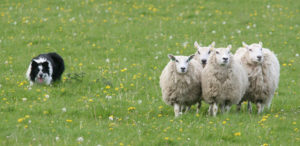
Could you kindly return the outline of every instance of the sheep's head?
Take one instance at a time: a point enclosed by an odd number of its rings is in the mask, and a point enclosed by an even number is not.
[[[229,63],[231,58],[231,54],[230,49],[233,47],[230,45],[228,46],[226,47],[228,48],[216,48],[214,49],[214,53],[217,64],[221,65],[222,66],[227,66]]]
[[[188,56],[174,56],[170,54],[168,56],[171,60],[171,61],[175,62],[176,70],[178,73],[183,74],[187,72],[189,65],[190,61],[193,59],[194,55]]]
[[[262,42],[259,42],[259,44],[253,43],[255,44],[248,45],[244,42],[243,41],[243,46],[247,49],[250,61],[256,63],[262,63],[264,58],[263,57],[262,46]]]
[[[197,42],[196,40],[194,44],[194,45],[197,50],[196,54],[194,54],[199,56],[198,59],[198,60],[202,65],[204,68],[206,64],[208,59],[211,52],[211,49],[214,48],[215,44],[215,42],[211,42],[213,43],[207,47],[200,47],[200,46]]]

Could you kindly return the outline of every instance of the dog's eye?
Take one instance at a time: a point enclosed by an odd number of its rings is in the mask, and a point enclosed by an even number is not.
[[[210,54],[212,52],[210,51],[207,53]]]
[[[216,54],[219,54],[218,50],[217,52],[216,50]]]

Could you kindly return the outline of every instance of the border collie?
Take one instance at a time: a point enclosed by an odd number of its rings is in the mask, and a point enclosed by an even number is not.
[[[61,79],[61,76],[64,71],[65,67],[64,65],[64,61],[61,56],[60,56],[56,53],[49,53],[47,54],[41,54],[36,57],[34,57],[31,61],[26,74],[27,78],[30,82],[30,86],[32,86],[34,82],[35,83],[50,85],[53,81],[56,81]]]

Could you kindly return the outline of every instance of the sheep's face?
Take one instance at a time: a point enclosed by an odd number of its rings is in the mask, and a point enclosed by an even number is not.
[[[249,45],[247,45],[247,44],[243,42],[243,46],[247,49],[249,57],[251,61],[252,62],[256,63],[260,63],[263,62],[264,57],[263,59],[262,45],[262,42],[259,42],[259,44],[254,44],[256,43]]]
[[[189,62],[191,61],[194,56],[195,55],[187,56],[174,56],[169,54],[168,56],[171,60],[175,62],[176,70],[178,73],[183,74],[187,72],[189,66]]]
[[[197,50],[196,55],[200,56],[198,58],[203,67],[205,67],[206,64],[208,59],[211,52],[211,49],[214,48],[215,44],[215,42],[211,42],[213,43],[209,46],[207,47],[200,47],[200,46],[197,42],[197,40],[194,44],[195,48],[197,48]]]
[[[231,54],[230,49],[231,49],[231,45],[230,45],[226,48],[215,48],[214,52],[216,57],[216,61],[219,65],[223,66],[227,66],[229,63],[231,58]]]

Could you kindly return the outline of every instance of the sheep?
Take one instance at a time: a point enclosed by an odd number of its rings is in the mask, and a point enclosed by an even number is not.
[[[198,103],[197,110],[197,114],[201,106],[201,93],[202,95],[201,86],[201,73],[202,69],[201,64],[194,59],[194,55],[188,56],[174,56],[170,54],[168,56],[170,61],[163,70],[160,79],[160,85],[162,92],[162,97],[164,102],[168,105],[174,106],[175,117],[177,117],[182,114],[182,110],[187,106],[187,111],[191,105]]]
[[[242,101],[248,101],[248,108],[249,112],[252,112],[251,102],[256,104],[258,112],[258,114],[263,112],[265,105],[269,108],[276,89],[277,89],[279,81],[280,71],[280,67],[279,62],[277,58],[273,52],[266,48],[261,47],[263,46],[262,42],[256,43],[248,45],[243,41],[243,46],[236,51],[235,58],[241,62],[248,74],[248,79],[250,84]],[[240,102],[237,109],[240,110],[241,104]]]
[[[215,46],[215,42],[212,42],[211,45],[210,45],[207,47],[200,47],[200,46],[196,40],[194,43],[194,46],[197,50],[196,54],[195,52],[195,56],[194,58],[199,61],[199,64],[200,62],[203,68],[204,68],[207,62],[209,56],[211,52],[210,48],[213,48]]]
[[[212,48],[212,52],[208,60],[207,66],[203,69],[201,78],[202,80],[202,97],[204,101],[210,105],[208,111],[209,115],[216,116],[218,109],[218,104],[222,113],[229,112],[232,104],[238,104],[242,98],[248,86],[247,74],[241,64],[236,61],[230,51],[232,47],[230,44],[227,48]]]

